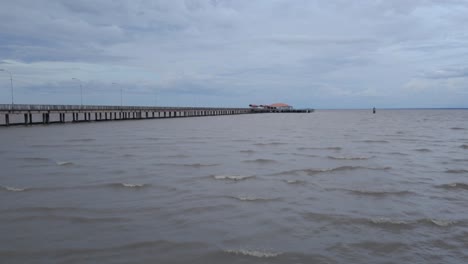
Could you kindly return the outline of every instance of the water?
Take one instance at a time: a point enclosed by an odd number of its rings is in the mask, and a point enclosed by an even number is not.
[[[369,111],[320,111],[310,114],[267,114],[98,123],[0,128],[1,147],[0,152],[0,263],[331,263],[468,263],[468,110],[379,110],[375,116]]]

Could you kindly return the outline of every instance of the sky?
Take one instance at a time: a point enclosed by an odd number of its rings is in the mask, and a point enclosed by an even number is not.
[[[80,88],[83,93],[83,105],[120,105],[121,101],[125,105],[196,106],[245,107],[249,104],[267,104],[283,102],[298,108],[347,108],[468,107],[468,0],[168,0],[0,0],[0,68],[7,71],[0,71],[0,104],[11,104],[10,72],[13,78],[14,104],[81,104]]]

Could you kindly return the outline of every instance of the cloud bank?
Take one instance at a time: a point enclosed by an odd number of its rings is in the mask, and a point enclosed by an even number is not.
[[[334,108],[403,107],[468,107],[468,30],[468,2],[460,0],[437,1],[433,0],[393,0],[389,1],[371,0],[356,1],[286,0],[237,1],[233,0],[190,0],[170,1],[140,0],[134,1],[112,0],[93,1],[89,0],[18,0],[3,2],[0,11],[0,67],[13,73],[16,103],[41,103],[72,104],[80,102],[78,83],[71,78],[79,78],[84,88],[84,104],[120,104],[120,88],[128,105],[155,105],[245,106],[252,103],[286,102],[298,107]],[[9,103],[9,76],[0,71],[0,103]]]

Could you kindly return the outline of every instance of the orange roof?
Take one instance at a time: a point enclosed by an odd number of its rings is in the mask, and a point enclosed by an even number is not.
[[[274,107],[289,107],[289,105],[282,103],[274,103],[276,104],[272,104],[269,106]]]

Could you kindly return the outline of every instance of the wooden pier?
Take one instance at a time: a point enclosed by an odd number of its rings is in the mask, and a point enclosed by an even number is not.
[[[66,105],[48,105],[0,104],[0,126],[24,125],[74,123],[83,122],[113,121],[124,120],[158,119],[165,118],[174,118],[193,117],[208,116],[231,115],[247,114],[266,113],[309,113],[314,111],[311,109],[290,109],[286,110],[264,109],[240,108],[224,108],[202,107],[165,107],[131,106],[118,106]]]

